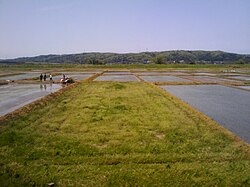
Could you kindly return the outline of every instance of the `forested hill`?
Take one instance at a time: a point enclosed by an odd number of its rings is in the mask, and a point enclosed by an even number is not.
[[[126,64],[149,63],[156,63],[160,64],[167,63],[189,63],[196,64],[194,63],[204,64],[241,63],[250,63],[250,55],[244,55],[219,51],[186,51],[180,50],[178,51],[151,52],[131,53],[122,54],[114,53],[82,53],[78,54],[56,55],[44,55],[33,57],[25,57],[13,59],[4,60],[0,60],[0,63],[5,63],[9,64],[14,63],[14,64],[19,63],[59,63],[82,64]]]

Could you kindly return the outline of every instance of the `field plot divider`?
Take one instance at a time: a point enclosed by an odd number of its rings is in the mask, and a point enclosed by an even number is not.
[[[82,81],[83,82],[91,82],[97,78],[97,77],[102,76],[105,71],[104,71],[100,73],[97,73]]]
[[[137,74],[131,74],[134,75],[138,80],[139,78],[140,82],[145,82],[145,80],[144,80]]]

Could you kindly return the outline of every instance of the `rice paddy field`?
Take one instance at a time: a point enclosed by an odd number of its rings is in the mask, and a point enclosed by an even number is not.
[[[89,78],[75,83],[49,95],[5,116],[0,117],[0,186],[47,186],[51,183],[55,186],[250,186],[250,148],[248,144],[204,114],[198,111],[153,83],[144,81],[132,71],[127,75],[127,69],[121,69],[121,73],[102,73],[96,74]],[[132,82],[116,80],[98,80],[98,76],[106,78],[112,76],[134,76],[139,82]],[[233,86],[247,86],[248,82],[242,82],[242,84]],[[243,75],[248,77],[248,72]]]

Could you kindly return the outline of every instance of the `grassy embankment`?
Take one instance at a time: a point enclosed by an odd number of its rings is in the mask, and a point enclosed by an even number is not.
[[[0,186],[46,185],[50,182],[54,182],[58,186],[187,186],[199,185],[206,186],[250,186],[250,165],[249,146],[235,140],[228,132],[224,131],[213,122],[205,118],[163,91],[153,86],[142,83],[112,83],[84,82],[65,92],[45,105],[37,108],[25,115],[14,120],[10,120],[2,129],[0,135]]]

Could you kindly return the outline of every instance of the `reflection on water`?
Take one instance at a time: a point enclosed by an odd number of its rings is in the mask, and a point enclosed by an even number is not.
[[[47,95],[62,88],[63,87],[59,84],[55,84],[49,83],[51,84],[12,84],[4,85],[0,86],[0,116],[3,115],[7,114],[7,113],[15,110],[27,104]]]
[[[52,90],[52,86],[53,84],[50,80],[49,87],[50,85],[50,90]]]
[[[40,90],[43,91],[47,91],[47,85],[49,87],[49,91],[53,91],[53,84],[51,81],[48,85],[46,84],[40,84]],[[61,87],[62,87],[62,86],[61,85]]]

